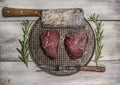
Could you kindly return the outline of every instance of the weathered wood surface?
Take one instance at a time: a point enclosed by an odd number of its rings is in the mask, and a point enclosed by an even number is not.
[[[100,20],[106,20],[102,23],[104,23],[103,30],[104,28],[104,38],[103,42],[104,46],[102,55],[105,56],[100,60],[110,60],[108,61],[101,61],[100,63],[105,65],[106,69],[105,73],[85,72],[82,71],[76,74],[70,76],[64,77],[59,77],[48,74],[37,68],[33,62],[29,62],[29,68],[26,68],[24,64],[21,62],[16,62],[19,61],[18,56],[19,55],[16,50],[16,47],[19,47],[19,44],[17,40],[22,37],[22,31],[21,29],[22,25],[20,24],[22,20],[27,20],[25,19],[31,20],[35,20],[39,17],[12,17],[8,18],[2,16],[2,12],[0,12],[0,62],[0,85],[48,85],[49,82],[49,85],[120,85],[120,0],[69,0],[22,0],[24,1],[16,0],[0,0],[0,11],[2,11],[2,8],[5,7],[25,8],[40,9],[64,8],[83,8],[85,16],[88,20],[88,17],[94,13],[99,14],[100,14]],[[89,65],[95,65],[92,60]],[[94,27],[93,23],[92,26]],[[16,61],[14,62],[11,61]]]
[[[100,19],[105,20],[120,20],[120,0],[94,0],[90,1],[92,0],[51,0],[53,1],[49,0],[26,0],[22,1],[14,0],[0,0],[0,11],[1,11],[3,7],[7,6],[8,7],[12,7],[25,8],[40,9],[45,9],[60,8],[84,8],[85,14],[85,15],[87,18],[92,14],[94,13],[99,14],[101,15]],[[8,21],[15,20],[21,20],[30,19],[35,20],[36,18],[34,17],[33,19],[32,17],[26,18],[4,18],[2,17],[2,13],[0,13],[0,21],[4,21],[8,20],[6,21],[10,20]]]
[[[17,47],[19,47],[19,44],[18,39],[21,39],[22,35],[22,31],[21,29],[22,27],[21,22],[0,22],[0,60],[9,61],[14,61],[19,60],[18,57],[19,54],[18,53],[16,50]],[[120,58],[120,40],[119,42],[120,38],[120,22],[112,21],[113,22],[107,21],[102,22],[104,23],[103,27],[104,31],[104,38],[103,42],[104,46],[102,55],[105,56],[101,59],[104,60],[119,60]],[[95,25],[91,23],[94,28],[96,28],[93,26]]]
[[[49,82],[49,85],[120,85],[120,61],[101,61],[100,63],[105,65],[106,67],[106,72],[103,73],[89,72],[82,71],[70,76],[62,77],[54,76],[46,73],[38,69],[33,63],[34,62],[29,62],[29,68],[26,68],[24,64],[20,62],[0,62],[0,84],[1,85],[1,84],[1,82],[6,84],[2,84],[3,85],[48,85]],[[90,65],[94,65],[95,64],[91,61]]]

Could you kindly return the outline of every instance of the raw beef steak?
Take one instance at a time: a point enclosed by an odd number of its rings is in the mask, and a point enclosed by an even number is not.
[[[87,35],[85,34],[81,34],[77,33],[75,34],[71,34],[66,36],[64,44],[65,44],[65,48],[70,58],[70,59],[74,60],[79,58],[82,57],[83,53],[84,53],[87,41]]]
[[[46,55],[53,59],[57,57],[58,47],[60,36],[58,31],[54,30],[48,30],[44,32],[41,34],[41,41],[43,49]]]

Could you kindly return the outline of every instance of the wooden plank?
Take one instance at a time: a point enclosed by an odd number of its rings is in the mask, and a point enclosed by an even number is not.
[[[106,72],[102,73],[92,72],[86,72],[82,71],[70,76],[62,77],[54,76],[46,73],[42,71],[37,71],[39,70],[31,61],[29,64],[29,68],[26,68],[24,64],[20,62],[0,62],[0,85],[48,85],[49,82],[49,85],[120,85],[120,61],[100,61],[100,63],[105,65],[106,69]],[[91,65],[95,65],[91,60],[90,66]]]
[[[6,6],[9,7],[27,8],[36,9],[51,9],[55,8],[53,9],[58,8],[83,8],[85,12],[85,17],[87,18],[94,13],[99,14],[101,15],[100,19],[105,20],[120,20],[120,5],[119,7],[120,1],[118,0],[113,0],[115,1],[109,0],[99,0],[101,1],[95,0],[90,1],[92,0],[51,0],[53,1],[49,0],[29,0],[31,1],[27,0],[22,1],[12,0],[1,0],[0,3],[0,11],[2,11],[2,8]],[[2,13],[0,13],[0,21],[16,20],[23,20],[28,19],[33,20],[37,19],[35,17],[33,18],[34,17],[20,18],[4,18],[2,17]]]
[[[104,20],[103,25],[102,27],[104,31],[103,36],[104,36],[103,41],[102,41],[104,46],[103,49],[102,53],[103,57],[102,60],[109,60],[120,59],[119,53],[120,51],[120,40],[119,42],[120,36],[120,32],[119,25],[120,27],[120,22],[116,21],[111,22],[105,21]],[[93,28],[95,28],[95,25],[91,22],[90,22]]]
[[[22,35],[21,32],[22,34],[22,29],[21,31],[22,25],[21,27],[20,23],[16,22],[18,23],[14,23],[4,22],[5,23],[0,23],[1,28],[0,29],[0,52],[1,50],[0,54],[1,52],[0,56],[1,54],[0,59],[3,60],[1,59],[5,60],[4,59],[8,58],[8,60],[14,60],[12,59],[17,60],[19,60],[17,58],[18,54],[16,50],[16,46],[17,48],[19,46],[18,39],[20,39]]]
[[[17,51],[16,52],[16,48],[20,46],[18,42],[18,39],[21,39],[22,35],[22,29],[21,31],[22,26],[21,23],[23,22],[0,22],[0,60],[3,61],[19,61],[18,56],[19,55]],[[103,22],[104,24],[103,28],[104,30],[104,37],[103,42],[104,46],[102,54],[104,57],[100,60],[119,60],[120,58],[120,31],[119,26],[120,28],[120,22],[112,21],[105,21]],[[93,27],[94,28],[95,28],[94,24],[91,23]]]

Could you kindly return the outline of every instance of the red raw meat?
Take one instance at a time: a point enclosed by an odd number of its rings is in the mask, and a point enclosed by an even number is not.
[[[66,36],[64,44],[65,44],[65,48],[70,58],[70,59],[74,60],[79,58],[82,57],[83,53],[84,53],[87,41],[87,35],[85,34],[81,34],[77,33],[75,34],[71,34]]]
[[[48,30],[44,32],[43,32],[41,36],[41,41],[43,49],[46,55],[49,56],[49,57],[55,59],[53,58],[57,58],[58,48],[60,36],[58,31],[54,30]]]

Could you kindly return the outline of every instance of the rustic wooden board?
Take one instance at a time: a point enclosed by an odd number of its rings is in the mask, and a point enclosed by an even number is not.
[[[60,8],[84,8],[85,13],[85,17],[87,17],[87,18],[92,14],[94,13],[99,14],[101,15],[100,19],[105,20],[120,20],[120,1],[118,0],[98,0],[100,1],[96,0],[91,0],[93,1],[89,0],[51,0],[53,1],[49,0],[29,0],[31,1],[27,0],[22,1],[12,0],[1,0],[0,3],[0,12],[2,9],[2,7],[6,6],[11,7],[26,8],[30,8],[34,9],[32,8],[39,9],[45,9]],[[0,21],[4,21],[19,20],[29,19],[33,20],[37,19],[34,17],[33,19],[32,17],[26,18],[4,18],[2,17],[2,13],[0,13]]]
[[[49,85],[120,85],[120,34],[120,0],[69,0],[22,0],[24,1],[16,0],[0,0],[0,62],[0,85],[48,85],[49,82]],[[21,62],[11,62],[14,61],[19,61],[18,56],[18,54],[15,48],[20,46],[17,40],[19,38],[21,38],[22,34],[21,26],[20,24],[22,20],[27,20],[25,19],[31,20],[35,20],[38,18],[36,17],[19,17],[15,18],[11,17],[10,18],[6,18],[2,16],[2,8],[8,6],[6,7],[25,8],[45,9],[60,8],[84,8],[85,16],[88,20],[88,17],[94,13],[99,14],[101,15],[100,20],[104,20],[104,27],[103,25],[104,33],[104,41],[103,39],[104,46],[102,55],[104,55],[104,57],[100,60],[110,60],[108,61],[101,61],[100,63],[105,65],[106,67],[106,72],[104,73],[84,72],[83,71],[71,76],[63,77],[59,77],[50,75],[37,68],[33,62],[29,62],[29,68],[26,68],[24,64]],[[95,65],[92,60],[92,62],[90,62],[90,65]],[[93,23],[92,26],[94,27]],[[8,62],[5,61],[10,61]]]
[[[19,54],[18,53],[16,50],[17,47],[19,47],[18,39],[20,39],[22,35],[22,31],[21,29],[22,27],[21,22],[0,22],[0,60],[9,61],[17,61],[19,60],[18,57]],[[119,42],[120,38],[120,31],[119,26],[120,28],[120,22],[112,21],[105,21],[103,22],[104,24],[103,28],[104,30],[104,38],[103,42],[104,46],[102,54],[104,57],[103,56],[102,60],[116,60],[120,59],[120,40]],[[91,23],[94,28],[95,28],[94,24]]]
[[[100,63],[105,65],[106,67],[106,72],[104,73],[88,72],[81,71],[76,74],[70,76],[62,77],[54,76],[46,73],[40,70],[31,62],[29,62],[29,68],[26,68],[24,64],[20,62],[0,62],[0,85],[48,85],[49,82],[49,85],[120,85],[120,61],[101,61]],[[90,65],[95,65],[94,62],[91,61]]]

